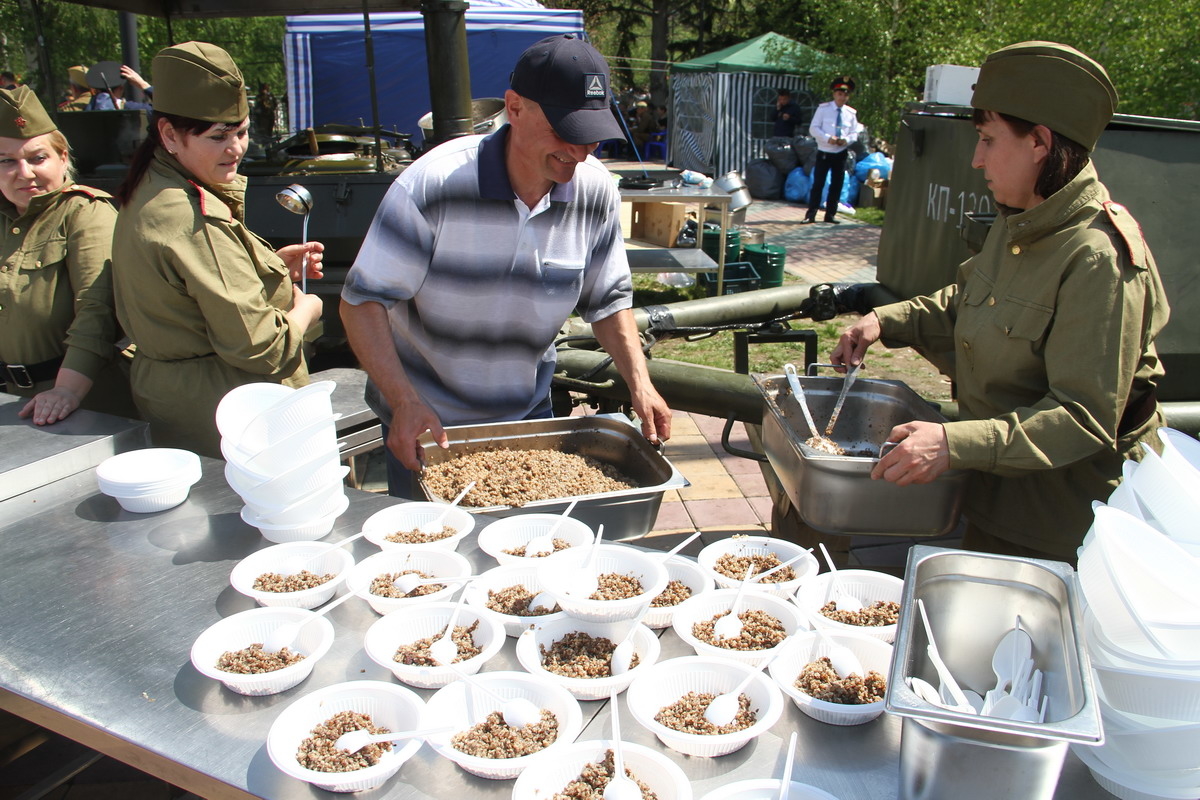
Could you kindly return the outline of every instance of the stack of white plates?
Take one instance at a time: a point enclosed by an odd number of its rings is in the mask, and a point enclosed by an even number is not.
[[[216,411],[216,424],[222,436],[221,449],[226,461],[226,480],[245,502],[241,518],[259,529],[267,539],[276,543],[320,539],[330,532],[336,519],[348,506],[343,480],[348,470],[340,461],[331,396],[335,383],[326,380],[296,390],[276,384],[258,383],[237,387],[225,395]]]
[[[146,448],[109,457],[96,468],[97,482],[101,492],[116,499],[125,510],[137,513],[148,513],[166,510],[182,503],[188,496],[190,489],[201,477],[201,464],[197,455],[189,451],[167,448]]]

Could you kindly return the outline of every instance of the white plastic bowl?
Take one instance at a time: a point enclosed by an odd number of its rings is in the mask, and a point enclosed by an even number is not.
[[[215,420],[216,426],[222,437],[238,441],[245,427],[260,413],[279,401],[292,394],[295,390],[290,387],[272,383],[256,382],[236,387],[225,394],[215,410]]]
[[[431,602],[410,607],[400,614],[387,614],[371,625],[364,637],[364,650],[373,661],[391,671],[398,680],[415,687],[425,689],[439,688],[460,679],[453,669],[468,674],[475,674],[500,651],[506,639],[502,622],[494,615],[483,610],[463,605],[455,625],[468,627],[479,620],[479,624],[472,636],[475,645],[481,649],[480,655],[454,663],[454,669],[438,666],[417,666],[402,664],[393,659],[398,646],[440,634],[448,623],[457,603],[451,602]]]
[[[731,578],[716,569],[715,564],[720,557],[730,553],[759,554],[773,553],[782,563],[806,552],[806,548],[786,540],[765,536],[750,536],[746,537],[731,537],[714,542],[704,547],[697,556],[697,561],[713,578],[718,588],[737,588],[742,578]],[[817,560],[811,553],[790,566],[797,576],[793,580],[775,583],[753,582],[747,588],[746,592],[766,592],[785,599],[790,598],[803,583],[817,575],[819,568]]]
[[[868,704],[854,705],[838,704],[814,698],[796,687],[794,682],[808,663],[828,654],[830,648],[816,636],[816,632],[800,633],[788,641],[777,657],[767,668],[772,677],[783,691],[804,714],[820,721],[830,724],[846,726],[862,724],[877,718],[884,710],[884,700]],[[865,670],[878,672],[889,679],[893,647],[878,639],[853,633],[832,632],[826,635],[834,642],[847,648],[856,655]]]
[[[1194,800],[1200,796],[1200,768],[1183,772],[1158,773],[1149,771],[1127,771],[1114,767],[1104,760],[1098,748],[1071,744],[1070,749],[1088,768],[1096,782],[1106,791],[1123,800]]]
[[[475,528],[475,516],[460,507],[447,508],[447,504],[428,502],[403,502],[378,511],[367,519],[363,525],[367,540],[384,550],[393,549],[434,549],[455,550],[461,541]],[[434,521],[447,511],[443,525],[454,528],[456,533],[449,537],[431,542],[410,544],[387,541],[386,537],[400,531],[414,530],[424,523]]]
[[[774,800],[778,797],[782,782],[776,778],[764,778],[735,781],[705,794],[700,800]],[[792,780],[789,785],[789,800],[838,800],[837,797],[817,787]]]
[[[258,518],[249,506],[242,507],[241,517],[244,522],[258,529],[266,540],[276,543],[320,540],[331,532],[339,516],[348,508],[349,500],[343,493],[342,498],[327,515],[303,522],[287,525],[272,524]]]
[[[578,619],[599,622],[615,622],[637,618],[665,588],[667,583],[667,574],[660,557],[625,545],[601,544],[595,556],[594,567],[597,574],[613,573],[635,576],[640,582],[644,592],[632,597],[609,601],[589,599],[571,592],[580,569],[590,553],[591,547],[571,548],[542,559],[535,559],[541,583],[567,614]]]
[[[284,440],[296,431],[306,427],[315,421],[329,418],[333,416],[331,395],[337,384],[331,381],[320,381],[300,388],[283,397],[263,410],[247,422],[236,435],[221,434],[233,440],[242,451],[256,453]]]
[[[256,450],[246,450],[231,440],[223,439],[221,443],[222,452],[228,460],[234,460],[249,471],[274,475],[286,471],[296,464],[311,460],[317,456],[338,450],[336,423],[341,415],[333,414],[328,417],[314,420],[270,445]]]
[[[263,506],[247,502],[256,519],[271,525],[291,525],[305,522],[328,515],[340,504],[345,496],[344,485],[341,481],[315,490],[306,496],[286,506]]]
[[[661,651],[661,646],[657,636],[646,626],[639,624],[631,642],[640,664],[621,675],[590,679],[563,676],[545,669],[542,665],[541,647],[549,648],[569,633],[582,632],[594,637],[604,637],[616,644],[626,636],[634,622],[630,621],[610,623],[589,622],[568,617],[536,625],[522,633],[516,643],[516,655],[522,667],[531,674],[539,675],[565,688],[579,700],[598,700],[608,698],[614,690],[623,692],[633,680],[656,662]]]
[[[810,626],[819,626],[828,631],[859,633],[890,643],[894,641],[896,633],[896,624],[881,626],[859,626],[842,623],[824,616],[819,610],[830,600],[831,573],[823,573],[802,585],[795,595],[794,601]],[[844,569],[838,571],[838,584],[842,591],[855,597],[865,606],[882,601],[900,602],[903,589],[903,580],[885,573],[869,570]]]
[[[259,606],[284,607],[312,609],[330,600],[344,582],[349,569],[354,565],[354,559],[345,548],[306,542],[293,542],[266,547],[242,559],[233,569],[229,580],[235,590],[255,600]],[[253,586],[257,578],[264,573],[277,572],[286,566],[292,558],[309,558],[302,567],[315,574],[334,574],[332,579],[316,587],[294,592],[272,592],[256,590]]]
[[[1200,660],[1200,560],[1194,559],[1176,543],[1136,518],[1110,507],[1095,508],[1091,541],[1079,551],[1079,582],[1087,603],[1101,625],[1107,638],[1124,648],[1158,655],[1165,659]]]
[[[392,749],[384,754],[376,765],[351,772],[333,773],[311,770],[301,766],[295,757],[300,745],[311,733],[312,729],[344,710],[368,714],[375,726],[397,732],[419,730],[422,723],[424,704],[418,695],[406,688],[380,681],[353,681],[325,687],[297,699],[278,716],[267,734],[267,754],[276,767],[290,777],[310,783],[320,789],[333,792],[352,792],[370,789],[381,785],[398,772],[405,762],[419,750],[423,740],[414,739],[392,743]]]
[[[1196,522],[1200,517],[1200,478],[1194,475],[1194,470],[1187,472],[1173,469],[1155,452],[1143,443],[1143,459],[1131,479],[1134,490],[1140,502],[1166,534],[1172,538],[1196,544],[1200,542],[1200,534]]]
[[[291,650],[306,655],[303,660],[274,672],[246,675],[220,671],[216,665],[222,653],[244,649],[255,643],[263,643],[272,631],[284,624],[302,622],[312,616],[312,612],[300,608],[267,607],[253,609],[235,614],[220,620],[201,633],[191,648],[191,661],[196,670],[205,676],[219,681],[232,691],[246,695],[271,695],[292,688],[308,677],[316,663],[329,651],[334,639],[334,629],[328,619],[323,617],[303,626]]]
[[[714,581],[709,572],[692,559],[684,556],[676,555],[663,562],[667,571],[668,581],[677,580],[689,587],[694,597],[713,590]],[[678,605],[650,609],[642,619],[642,623],[652,629],[662,629],[670,626],[677,608]]]
[[[450,550],[434,549],[391,549],[366,558],[352,568],[347,578],[348,590],[366,600],[376,612],[382,615],[401,609],[413,607],[420,604],[450,600],[463,587],[464,581],[447,583],[443,589],[421,596],[401,598],[384,597],[370,592],[370,585],[375,578],[386,573],[394,574],[407,570],[417,570],[433,577],[448,578],[467,576],[473,574],[471,564],[465,557]]]
[[[755,724],[743,730],[731,733],[710,735],[684,733],[665,726],[653,719],[661,709],[674,703],[689,692],[720,694],[731,691],[753,670],[749,666],[725,659],[695,656],[665,660],[654,665],[632,683],[626,693],[626,706],[638,724],[654,734],[663,745],[687,755],[706,757],[716,757],[736,751],[773,726],[783,712],[784,700],[779,688],[770,677],[758,672],[744,690],[757,716]]]
[[[225,475],[232,488],[249,503],[266,507],[279,507],[288,505],[309,495],[314,491],[340,483],[349,470],[340,463],[337,453],[320,455],[314,459],[297,465],[288,471],[272,476],[263,476],[246,470],[232,462],[227,462]]]
[[[1103,747],[1104,757],[1110,764],[1118,761],[1147,770],[1179,770],[1195,768],[1200,761],[1197,756],[1200,751],[1200,723],[1181,723],[1176,721],[1128,714],[1117,710],[1102,701],[1100,706],[1105,738]]]
[[[613,748],[613,740],[604,739],[576,742],[557,751],[554,758],[539,761],[528,768],[518,777],[513,787],[512,800],[546,800],[561,791],[579,776],[588,764],[602,762],[607,751]],[[652,748],[630,742],[622,741],[622,754],[625,767],[657,796],[658,800],[691,800],[693,794],[690,781],[684,771],[668,757]]]
[[[515,585],[522,585],[535,595],[545,590],[539,576],[536,563],[523,564],[496,567],[486,571],[468,585],[465,590],[468,604],[495,614],[503,622],[507,636],[517,637],[530,626],[536,624],[545,624],[553,620],[565,618],[569,615],[562,611],[538,616],[522,616],[499,613],[487,608],[488,595],[489,591],[496,592]]]
[[[1090,608],[1085,614],[1086,643],[1093,670],[1104,699],[1111,707],[1123,712],[1181,722],[1200,722],[1200,665],[1156,666],[1127,660],[1104,640]]]
[[[471,774],[490,779],[511,779],[522,773],[526,767],[545,759],[555,760],[557,753],[572,743],[582,730],[583,716],[578,701],[564,689],[538,676],[517,672],[487,672],[476,675],[475,679],[503,698],[526,698],[539,708],[551,711],[558,719],[558,734],[555,741],[542,750],[530,755],[507,759],[491,759],[472,756],[455,749],[450,743],[454,733],[464,731],[484,720],[490,712],[500,710],[500,702],[460,680],[438,689],[427,701],[425,725],[453,725],[455,732],[431,735],[427,741],[440,754]]]
[[[773,648],[743,651],[716,646],[697,639],[691,631],[695,623],[709,620],[719,613],[728,612],[738,591],[733,589],[717,589],[688,600],[677,606],[672,625],[676,634],[700,656],[722,658],[757,667],[788,642],[786,638]],[[793,605],[769,593],[754,593],[746,591],[739,604],[740,611],[761,610],[779,619],[784,626],[787,637],[808,629],[799,610]]]
[[[97,466],[96,474],[98,487],[101,492],[116,499],[123,509],[136,513],[153,513],[173,508],[186,500],[192,485],[199,481],[202,471],[199,457],[190,451],[168,448],[147,448],[112,456]]]
[[[155,513],[171,509],[183,503],[187,498],[190,492],[190,484],[184,486],[161,490],[153,493],[134,496],[126,496],[109,492],[105,493],[114,498],[124,510],[135,513]]]
[[[588,546],[594,539],[594,531],[581,521],[570,517],[565,519],[559,514],[515,514],[495,520],[481,530],[477,538],[479,548],[496,560],[500,565],[515,564],[539,560],[510,554],[503,552],[525,546],[535,537],[548,534],[551,528],[558,524],[554,537],[564,540],[572,547]]]

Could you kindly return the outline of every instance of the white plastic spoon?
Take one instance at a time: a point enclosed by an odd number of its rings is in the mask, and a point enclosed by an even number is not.
[[[986,692],[982,712],[990,716],[992,708],[1006,693],[1012,691],[1023,663],[1030,658],[1032,651],[1032,641],[1028,633],[1021,628],[1020,617],[1017,615],[1014,628],[1009,630],[1001,639],[994,651],[991,664],[997,682],[994,688]]]
[[[391,732],[379,734],[371,734],[365,729],[360,729],[343,734],[335,741],[334,748],[338,750],[346,750],[353,754],[371,744],[396,741],[415,738],[423,738],[427,736],[454,730],[453,725],[434,728],[403,732]]]
[[[778,794],[776,800],[787,800],[790,791],[791,781],[791,775],[793,767],[798,733],[794,729],[790,735],[786,757],[781,779],[780,789]]]
[[[630,669],[634,654],[633,639],[640,626],[642,620],[652,607],[648,604],[632,622],[630,629],[614,649],[610,661],[610,672],[612,676],[622,675]]]
[[[795,366],[789,363],[784,365],[784,371],[793,394],[796,398],[802,410],[806,422],[810,431],[810,435],[815,437],[820,435],[806,401],[803,389],[799,382],[797,372]]]
[[[570,586],[567,590],[569,594],[584,597],[588,597],[597,591],[599,582],[594,563],[602,538],[604,526],[602,523],[598,528],[592,545]]]
[[[749,578],[749,582],[757,583],[766,577],[787,567],[804,558],[812,552],[810,548],[788,560]]]
[[[500,711],[504,721],[510,728],[522,728],[541,721],[541,710],[529,700],[525,698],[505,698],[481,683],[473,676],[467,674],[452,664],[444,665],[456,674],[471,687],[479,690],[501,703]]]
[[[840,585],[838,571],[823,542],[819,542],[819,547],[825,559],[830,571],[830,593],[835,604],[836,610],[841,610],[853,613],[862,610],[864,606],[859,599],[843,591]]]
[[[740,707],[739,698],[744,690],[756,676],[775,659],[777,655],[766,659],[751,672],[742,679],[731,691],[719,694],[710,702],[703,713],[706,720],[715,726],[720,727],[730,724],[736,717]]]
[[[354,542],[366,535],[366,530],[338,542],[327,546],[316,552],[306,556],[292,556],[284,561],[277,573],[285,577],[295,575],[305,569],[307,564],[320,558],[338,548]]]
[[[546,533],[535,537],[526,544],[524,553],[526,557],[533,557],[547,555],[554,552],[554,536],[558,529],[575,508],[579,500],[572,500],[564,511]]]
[[[945,684],[954,702],[954,710],[972,714],[976,713],[942,659],[935,642],[922,599],[918,598],[917,603],[926,632],[928,641],[927,654],[933,664],[941,682]]]
[[[642,793],[638,784],[626,775],[623,760],[621,730],[620,732],[618,692],[614,689],[610,696],[614,761],[613,776],[603,790],[603,800],[640,800]]]
[[[866,673],[858,657],[848,648],[834,641],[819,627],[815,627],[814,630],[818,638],[827,650],[827,656],[831,665],[841,678],[845,678],[854,673],[865,678]],[[812,660],[810,652],[810,661]]]
[[[473,575],[450,577],[438,577],[422,578],[414,573],[407,573],[398,576],[393,582],[394,588],[406,595],[420,586],[444,583],[453,583],[473,580],[478,575]]]
[[[666,552],[659,557],[659,562],[664,563],[677,554],[685,547],[701,535],[701,530],[696,530],[695,532]]]
[[[916,677],[909,677],[907,680],[912,690],[923,700],[928,703],[939,707],[947,705],[942,700],[937,689],[923,679]]]
[[[301,622],[289,622],[278,626],[267,636],[263,644],[263,651],[268,652],[277,652],[286,647],[290,648],[304,626],[312,622],[348,600],[355,597],[355,594],[349,592],[330,603]]]
[[[432,520],[420,524],[416,529],[428,535],[434,535],[440,533],[444,526],[444,522],[451,509],[455,508],[475,486],[477,482],[473,481],[466,485],[454,499],[443,509],[439,515]]]
[[[457,643],[452,639],[457,619],[467,596],[467,592],[463,592],[453,610],[443,635],[429,646],[430,656],[440,664],[450,664],[457,658],[459,650]]]
[[[738,614],[738,607],[745,590],[749,583],[751,574],[755,565],[751,562],[732,602],[729,613],[714,622],[714,635],[721,638],[735,638],[740,636],[743,625]]]

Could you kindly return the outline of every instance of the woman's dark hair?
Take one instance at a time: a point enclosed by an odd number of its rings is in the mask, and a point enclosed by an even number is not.
[[[119,204],[124,205],[129,201],[153,159],[155,150],[161,143],[158,122],[161,118],[167,120],[176,130],[188,135],[200,135],[212,127],[215,123],[155,111],[151,115],[147,137],[133,154],[127,174],[115,193]]]
[[[1074,141],[1052,130],[1052,139],[1047,159],[1043,164],[1035,186],[1035,193],[1042,198],[1047,198],[1065,186],[1089,164],[1089,153],[1086,148]],[[1008,114],[995,112],[1019,136],[1030,136],[1036,124]],[[982,125],[986,120],[987,112],[981,109],[975,109],[973,113],[973,121],[975,125]]]

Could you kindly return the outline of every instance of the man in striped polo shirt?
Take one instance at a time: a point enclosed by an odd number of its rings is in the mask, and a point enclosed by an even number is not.
[[[421,467],[417,437],[428,430],[441,447],[449,446],[443,426],[551,417],[550,386],[556,360],[553,343],[567,317],[577,309],[626,381],[645,436],[653,442],[669,438],[671,412],[650,381],[632,312],[632,285],[619,222],[619,196],[609,172],[592,154],[598,142],[623,135],[610,109],[609,70],[602,56],[589,44],[570,34],[550,37],[531,46],[518,61],[505,96],[508,124],[492,135],[459,137],[434,148],[401,173],[382,201],[342,291],[341,315],[352,347],[369,377],[365,399],[387,426],[389,492],[399,497],[417,496],[411,475]]]

